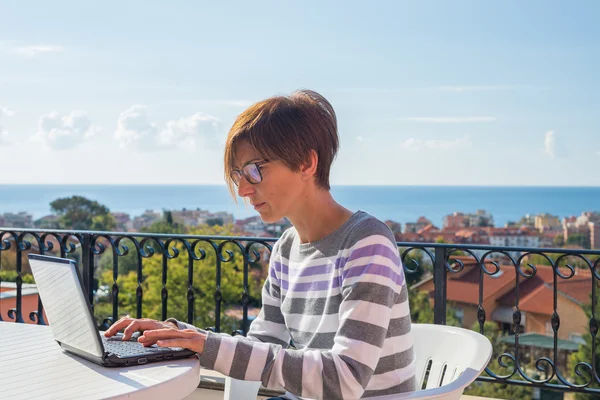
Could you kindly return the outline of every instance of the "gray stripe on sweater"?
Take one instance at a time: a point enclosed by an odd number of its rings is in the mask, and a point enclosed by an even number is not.
[[[340,357],[348,366],[354,377],[360,384],[364,389],[367,385],[370,380],[373,373],[373,370],[367,366],[349,357],[340,354]]]
[[[339,313],[339,307],[341,303],[341,296],[339,295],[329,297],[311,298],[295,298],[287,297],[285,302],[282,303],[281,307],[281,311],[286,314],[320,315],[327,315]]]
[[[262,318],[266,321],[272,322],[280,324],[284,324],[285,322],[284,318],[281,311],[279,307],[273,306],[264,303],[260,312]]]
[[[278,338],[272,336],[253,333],[247,336],[255,339],[261,342],[270,343],[282,346],[283,348],[287,348],[289,345],[289,343],[283,341]]]
[[[390,320],[387,332],[386,338],[397,336],[401,336],[410,333],[411,327],[411,320],[410,315],[406,315],[406,316]]]
[[[323,382],[322,399],[343,399],[339,377],[331,353],[321,353],[321,359],[323,367]],[[325,371],[333,371],[328,373]]]
[[[302,396],[302,381],[303,359],[303,352],[296,350],[289,350],[284,353],[284,359],[282,365],[282,374],[286,389],[290,392],[299,396]]]
[[[380,358],[375,370],[374,375],[382,374],[398,369],[404,368],[410,365],[414,358],[414,351],[413,347],[411,347],[404,351]]]
[[[364,392],[362,398],[366,398],[378,396],[388,395],[407,392],[411,392],[416,390],[416,380],[415,375],[400,384],[394,386],[386,389],[378,390],[368,390]]]
[[[232,365],[229,376],[233,378],[243,380],[247,371],[252,351],[252,344],[245,340],[240,339],[237,344],[232,361]]]
[[[344,321],[339,330],[339,335],[350,339],[367,343],[381,348],[386,337],[387,330],[379,326],[366,322],[347,319]]]
[[[369,282],[357,282],[343,289],[342,295],[346,301],[352,301],[357,300],[370,302],[376,304],[388,306],[397,302],[395,301],[399,294],[389,287],[381,284]]]
[[[261,378],[262,383],[264,387],[268,387],[269,379],[272,372],[272,370],[274,366],[274,358],[276,351],[276,345],[271,345],[267,354],[267,357],[264,368]]]
[[[211,332],[208,332],[207,338],[205,343],[204,350],[200,355],[199,358],[201,366],[208,369],[214,369],[214,367],[218,354],[221,341],[221,338],[219,334]]]
[[[401,291],[397,300],[395,304],[400,304],[406,301],[408,301],[408,292],[407,285],[405,284],[403,284],[401,288]]]
[[[263,287],[263,291],[266,291],[271,297],[280,298],[281,298],[281,294],[280,293],[281,291],[279,286],[272,282],[270,277],[268,277],[265,281]]]
[[[331,349],[334,344],[334,338],[336,334],[335,332],[323,333],[319,333],[299,331],[298,330],[288,329],[291,335],[294,344],[296,348],[300,349],[304,348],[319,349]]]

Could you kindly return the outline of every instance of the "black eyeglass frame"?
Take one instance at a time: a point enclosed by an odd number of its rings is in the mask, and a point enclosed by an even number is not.
[[[250,184],[254,185],[260,183],[263,179],[262,175],[261,166],[270,162],[271,160],[266,159],[261,161],[251,161],[245,164],[239,169],[233,169],[230,173],[230,177],[235,185],[238,186],[241,179],[243,176]],[[254,165],[254,166],[258,172],[259,180],[254,182],[251,178],[250,174],[246,174],[244,171],[245,168],[250,165]]]

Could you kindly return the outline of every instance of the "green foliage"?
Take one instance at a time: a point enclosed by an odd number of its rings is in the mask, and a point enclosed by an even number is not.
[[[564,246],[565,242],[564,240],[564,236],[560,234],[559,234],[554,237],[553,242],[554,246],[559,247],[560,247]]]
[[[16,280],[17,276],[18,276],[16,271],[8,270],[0,270],[0,280],[3,282],[16,282]],[[34,283],[33,275],[26,273],[22,275],[23,283]]]
[[[122,274],[116,279],[119,287],[119,314],[136,315],[136,291],[139,283],[143,291],[142,314],[146,318],[162,319],[162,299],[161,295],[163,275],[162,256],[158,250],[153,257],[142,259],[143,273],[138,282],[137,267],[137,251],[130,247],[130,255],[118,258],[120,272],[121,263],[128,260]],[[193,324],[199,327],[213,326],[215,321],[215,304],[214,295],[216,288],[216,273],[217,257],[211,245],[199,244],[206,253],[205,260],[193,262],[193,293],[195,298]],[[179,257],[167,261],[167,281],[166,288],[168,292],[167,317],[173,317],[183,321],[188,321],[188,303],[187,299],[188,285],[188,269],[189,257],[185,248],[181,242],[174,241],[171,246],[179,251]],[[239,322],[223,315],[225,309],[240,304],[243,288],[243,257],[236,245],[229,245],[225,248],[234,252],[234,260],[221,264],[221,280],[220,285],[222,297],[221,322],[221,331],[230,332],[239,328]],[[105,260],[101,260],[99,277],[101,285],[105,285],[111,288],[113,284],[112,259],[112,252],[109,253]],[[112,300],[109,296],[99,300],[98,305],[94,310],[99,321],[112,314]],[[232,233],[219,226],[210,227],[204,226],[189,233],[193,235],[227,236]],[[263,282],[258,275],[253,274],[249,276],[249,291],[252,298],[259,299]],[[171,248],[170,253],[175,254]]]
[[[206,220],[206,224],[209,226],[213,226],[218,225],[223,226],[224,224],[224,222],[222,218],[210,218]]]
[[[141,229],[141,232],[155,233],[170,234],[186,234],[188,231],[187,227],[183,224],[174,222],[171,211],[164,211],[163,220],[159,221],[153,223],[149,226]]]
[[[509,400],[514,399],[525,400],[533,398],[533,388],[501,383],[497,383],[479,382],[477,381],[467,387],[464,393],[466,395],[497,399],[505,399]]]
[[[464,393],[466,395],[486,397],[498,399],[532,399],[533,393],[532,388],[525,387],[500,383],[476,382],[467,387]],[[483,328],[483,334],[491,341],[493,348],[493,353],[488,368],[497,375],[504,375],[512,372],[512,365],[509,364],[509,368],[504,368],[498,364],[498,357],[507,349],[499,342],[502,335],[497,323],[489,321],[485,321]],[[470,328],[474,331],[481,333],[479,323],[477,322]],[[485,372],[481,375],[486,376]]]
[[[591,245],[590,243],[590,239],[589,235],[579,234],[573,234],[568,237],[566,244],[568,245],[572,245],[581,247],[587,249],[589,249]]]
[[[431,265],[426,263],[423,255],[423,251],[415,249],[407,253],[402,260],[403,264],[405,268],[405,276],[407,284],[409,287],[418,282],[421,281],[423,275],[426,273],[431,271]],[[402,248],[398,248],[401,256],[406,249]],[[415,272],[406,272],[406,269],[415,270]]]
[[[431,305],[428,293],[421,291],[417,289],[409,289],[409,306],[411,314],[411,323],[434,323],[434,313],[433,306]]]
[[[108,231],[113,230],[116,226],[115,220],[109,213],[109,209],[105,206],[81,196],[73,196],[71,197],[60,198],[50,202],[51,210],[59,216],[59,224],[61,228],[77,230],[99,230]]]
[[[580,384],[585,384],[589,378],[590,372],[586,369],[581,369],[585,377],[586,378],[577,376],[574,372],[575,368],[578,363],[583,363],[592,364],[592,335],[588,332],[583,335],[586,344],[580,345],[580,346],[578,351],[571,354],[568,364],[568,371],[573,371],[571,378],[573,383]],[[596,353],[596,371],[600,371],[600,335],[597,335],[595,339]],[[596,397],[578,393],[574,395],[576,400],[590,400]],[[591,300],[589,305],[584,305],[584,310],[588,319],[591,319],[592,313]],[[595,309],[596,311],[596,321],[598,322],[598,315],[600,312],[600,296],[598,296]],[[600,385],[597,383],[592,383],[589,387],[591,388],[600,389]],[[597,289],[596,294],[600,293]]]

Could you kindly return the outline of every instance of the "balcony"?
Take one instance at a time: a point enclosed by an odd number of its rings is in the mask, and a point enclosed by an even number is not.
[[[526,398],[572,398],[576,394],[587,394],[590,399],[600,394],[598,326],[598,288],[600,280],[600,250],[528,248],[398,242],[409,286],[413,321],[458,325],[476,330],[489,337],[494,345],[494,355],[485,372],[465,393],[492,397],[496,387]],[[174,317],[214,331],[245,335],[253,317],[260,306],[260,287],[267,271],[269,255],[276,238],[205,236],[0,228],[0,321],[46,325],[43,308],[29,274],[27,253],[47,254],[75,259],[81,268],[84,283],[101,329],[105,329],[122,314],[161,319]],[[206,372],[197,391],[188,398],[222,398],[223,376]]]

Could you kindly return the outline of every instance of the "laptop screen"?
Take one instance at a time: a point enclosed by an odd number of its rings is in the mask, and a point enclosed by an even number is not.
[[[53,257],[30,254],[29,260],[36,284],[55,340],[80,350],[99,357],[103,356],[103,348],[99,340],[98,333],[86,299],[78,278],[75,263],[70,260]]]

